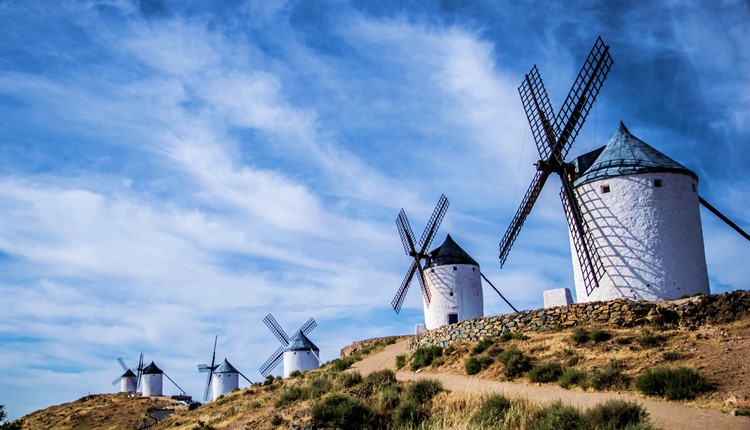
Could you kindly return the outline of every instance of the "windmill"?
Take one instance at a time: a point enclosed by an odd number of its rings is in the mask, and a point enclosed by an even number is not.
[[[422,290],[426,329],[430,330],[446,324],[452,324],[463,320],[482,317],[484,313],[481,279],[484,278],[501,297],[515,310],[481,272],[478,263],[455,242],[451,236],[447,235],[445,241],[438,247],[428,252],[431,243],[436,234],[449,206],[449,202],[445,195],[441,195],[420,239],[416,241],[405,212],[402,208],[396,220],[397,227],[406,255],[413,259],[405,278],[392,301],[393,310],[399,313],[412,280],[416,274]],[[424,267],[421,260],[425,260]]]
[[[204,402],[208,401],[212,383],[213,385],[212,400],[216,400],[219,396],[224,395],[238,388],[239,384],[238,376],[242,376],[251,385],[255,384],[247,378],[226,360],[219,364],[215,364],[216,354],[216,349],[218,338],[216,335],[213,349],[211,365],[203,364],[198,364],[197,366],[200,373],[208,373],[203,399]]]
[[[525,220],[529,214],[549,176],[554,172],[562,183],[560,194],[569,228],[572,245],[580,265],[586,294],[590,295],[598,286],[604,270],[595,242],[592,238],[574,190],[572,180],[575,170],[572,164],[564,161],[586,118],[613,63],[608,47],[599,36],[591,50],[559,112],[555,116],[537,67],[533,67],[519,88],[519,92],[536,145],[541,158],[536,164],[537,171],[517,211],[500,243],[499,263],[503,266]]]
[[[118,357],[117,360],[124,372],[121,376],[112,381],[112,385],[120,384],[120,392],[137,392],[140,385],[142,373],[144,367],[143,362],[143,355],[141,352],[137,368],[131,369],[127,366],[122,358]]]
[[[283,371],[285,379],[293,371],[304,371],[314,369],[320,366],[319,349],[305,336],[317,326],[316,322],[312,317],[296,331],[291,337],[287,335],[272,315],[270,313],[262,319],[269,329],[277,338],[282,346],[277,349],[266,361],[259,369],[260,373],[266,378],[271,372],[283,359],[284,363]]]
[[[170,377],[152,361],[149,365],[144,368],[142,372],[143,384],[143,389],[142,396],[163,396],[163,381],[162,376],[166,377],[175,387],[179,389],[183,396],[187,396],[186,392]]]

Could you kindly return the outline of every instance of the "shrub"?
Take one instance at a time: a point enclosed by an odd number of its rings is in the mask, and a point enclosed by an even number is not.
[[[609,332],[599,329],[595,329],[590,332],[590,336],[591,340],[595,343],[603,342],[608,340],[612,338],[612,336]]]
[[[387,387],[396,385],[396,377],[394,372],[389,369],[384,369],[372,373],[365,377],[360,387],[360,391],[364,396],[368,396]]]
[[[263,383],[264,386],[272,385],[275,380],[274,376],[272,375],[267,375]]]
[[[633,338],[631,337],[624,337],[620,338],[618,338],[614,341],[618,344],[621,345],[628,345],[632,343],[633,342]]]
[[[591,371],[590,385],[596,390],[604,390],[612,388],[618,388],[622,389],[627,388],[630,382],[630,378],[623,373],[624,365],[620,360],[611,360],[603,369]]]
[[[519,376],[531,368],[531,364],[530,359],[526,356],[518,349],[513,347],[502,352],[498,357],[499,361],[505,366],[504,373],[505,376],[511,379]]]
[[[419,403],[412,399],[408,399],[400,404],[394,411],[393,416],[394,429],[411,429],[416,427],[428,417],[426,413]]]
[[[307,393],[306,398],[318,398],[325,394],[329,392],[333,389],[333,385],[327,374],[321,374],[309,379],[307,385]]]
[[[467,375],[472,375],[476,374],[490,366],[493,362],[492,358],[484,356],[480,357],[470,357],[466,363],[465,368]]]
[[[578,369],[569,368],[564,370],[562,374],[558,380],[558,385],[563,388],[568,389],[573,385],[577,385],[583,388],[587,388],[589,385],[590,374],[587,371]]]
[[[493,394],[486,397],[482,400],[482,404],[479,411],[472,417],[471,422],[475,425],[481,428],[498,428],[503,421],[505,414],[511,406],[510,400],[501,394]]]
[[[536,413],[531,420],[529,428],[535,430],[550,430],[575,429],[583,427],[584,421],[580,410],[573,406],[565,404],[558,400],[543,408]]]
[[[277,426],[281,425],[284,421],[284,420],[280,415],[276,414],[272,416],[270,422],[272,425]]]
[[[611,399],[603,403],[601,403],[588,410],[584,415],[585,420],[588,428],[597,429],[623,429],[640,424],[644,424],[649,422],[649,414],[643,407],[636,402],[632,402],[616,399]]]
[[[348,372],[343,372],[339,374],[338,379],[338,383],[341,387],[348,388],[354,386],[358,384],[362,381],[362,377],[360,373],[356,371],[346,371]]]
[[[412,361],[411,370],[414,371],[427,366],[431,365],[432,361],[436,358],[442,356],[442,348],[438,346],[419,347],[414,353],[412,357]]]
[[[471,355],[476,355],[480,354],[493,344],[493,342],[488,338],[482,338],[471,350]]]
[[[295,371],[290,372],[289,377],[292,378],[297,378],[301,376],[302,376],[302,372],[298,370],[293,370]]]
[[[671,351],[664,351],[662,355],[663,359],[667,361],[675,361],[679,360],[683,358],[683,355],[677,352]]]
[[[550,382],[557,381],[563,373],[563,369],[561,364],[556,362],[549,362],[537,366],[533,366],[529,372],[528,377],[531,382],[549,383]]]
[[[750,407],[749,407],[741,406],[743,407],[739,407],[734,410],[734,415],[737,416],[750,416]]]
[[[636,381],[636,388],[644,394],[652,396],[657,396],[664,397],[669,400],[692,399],[698,395],[708,391],[712,388],[706,379],[699,373],[692,369],[684,367],[674,369],[666,368],[659,368],[647,369]]]
[[[415,400],[419,405],[428,401],[437,394],[443,390],[443,387],[441,381],[434,379],[425,379],[413,382],[409,386],[406,395],[406,400]]]
[[[339,393],[335,393],[325,397],[312,407],[312,419],[315,427],[329,427],[349,429],[375,429],[379,427],[378,419],[378,415],[360,401],[348,395]]]
[[[590,336],[589,332],[581,328],[576,328],[573,332],[571,336],[572,340],[578,345],[586,343],[590,341]]]
[[[393,410],[399,403],[399,392],[397,386],[385,386],[378,391],[376,395],[376,403],[379,410],[384,414],[389,411]]]
[[[527,336],[521,332],[514,332],[506,331],[501,334],[500,339],[503,342],[507,342],[513,340],[527,340],[529,336]]]
[[[401,354],[396,357],[396,365],[397,369],[399,369],[403,368],[406,364],[407,360],[407,356],[405,354]]]
[[[666,336],[662,335],[656,335],[649,331],[645,331],[637,338],[637,342],[644,348],[650,348],[662,346],[667,340]]]
[[[431,365],[434,368],[436,368],[445,364],[445,360],[441,357],[439,357],[434,359]]]
[[[336,359],[332,360],[330,364],[333,371],[343,371],[347,369],[358,360],[353,356],[349,356],[341,359]]]
[[[303,397],[303,391],[298,387],[294,386],[283,390],[279,396],[275,403],[275,407],[279,408],[287,405],[293,402],[298,400]]]

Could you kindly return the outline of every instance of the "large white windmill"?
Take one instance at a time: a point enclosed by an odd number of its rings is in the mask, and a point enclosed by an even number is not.
[[[668,300],[698,293],[709,294],[708,280],[699,211],[699,203],[705,206],[749,240],[748,235],[697,194],[698,178],[696,174],[632,135],[622,123],[608,144],[566,163],[565,159],[613,63],[608,46],[598,38],[558,114],[554,115],[549,99],[536,66],[526,75],[519,92],[541,159],[536,165],[537,172],[500,245],[500,262],[503,266],[513,244],[549,176],[555,172],[563,184],[560,194],[569,228],[577,301],[609,300],[622,297],[637,300]]]
[[[277,338],[282,345],[269,357],[258,371],[266,378],[283,359],[283,377],[288,377],[292,371],[305,371],[314,369],[319,367],[321,363],[319,356],[320,350],[306,335],[318,325],[312,317],[290,337],[286,333],[270,313],[262,320]]]
[[[480,271],[479,264],[448,235],[441,245],[429,252],[429,248],[450,204],[446,196],[442,194],[420,239],[416,241],[405,212],[401,210],[396,220],[397,226],[406,255],[414,259],[391,304],[398,314],[405,299],[408,289],[415,274],[422,290],[425,325],[428,330],[469,319],[478,318],[484,316],[482,284],[480,280],[485,279],[500,296],[515,310],[510,304]]]
[[[216,336],[210,365],[204,364],[198,364],[197,366],[200,373],[208,373],[206,384],[204,392],[203,401],[208,401],[210,391],[212,395],[211,399],[215,400],[219,397],[227,394],[239,388],[239,376],[242,376],[251,386],[255,384],[238,370],[225,358],[223,362],[219,364],[215,364],[218,336]]]
[[[163,396],[163,377],[166,377],[175,387],[179,389],[183,396],[187,395],[185,391],[180,386],[152,361],[149,365],[143,368],[142,375],[142,396]]]

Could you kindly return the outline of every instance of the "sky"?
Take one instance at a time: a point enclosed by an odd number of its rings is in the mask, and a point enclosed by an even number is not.
[[[257,369],[280,344],[260,320],[270,311],[288,333],[313,316],[319,324],[308,336],[320,347],[322,360],[337,358],[340,349],[355,340],[411,332],[423,318],[419,290],[413,286],[399,315],[389,305],[409,265],[393,221],[402,207],[419,235],[442,192],[452,202],[434,244],[449,234],[480,263],[481,270],[519,310],[542,307],[542,290],[574,286],[567,228],[554,180],[545,188],[502,270],[497,259],[498,245],[535,171],[536,151],[517,91],[524,75],[537,64],[555,109],[559,108],[597,36],[609,44],[614,64],[570,154],[579,155],[606,144],[622,120],[633,134],[699,174],[699,194],[745,229],[750,228],[750,81],[750,7],[746,1],[686,2],[575,2],[575,6],[517,1],[201,1],[173,0],[47,1],[1,0],[0,5],[0,357],[0,400],[12,418],[92,393],[113,392],[112,380],[121,374],[117,356],[134,366],[141,351],[195,398],[201,398],[205,381],[194,365],[209,361],[214,336],[218,335],[217,359],[227,358],[253,381],[263,379]],[[701,208],[711,290],[715,293],[750,288],[749,243]],[[511,313],[511,309],[485,286],[485,314]],[[178,391],[165,383],[166,395]]]

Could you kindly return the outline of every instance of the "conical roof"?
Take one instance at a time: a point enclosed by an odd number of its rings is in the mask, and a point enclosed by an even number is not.
[[[578,175],[574,185],[578,186],[593,181],[607,178],[639,173],[656,172],[679,173],[690,175],[698,180],[697,175],[693,172],[652,147],[631,134],[621,121],[618,129],[608,143],[603,147],[578,157],[574,161]]]
[[[156,364],[152,361],[147,367],[143,369],[143,374],[163,374],[163,371],[155,365]]]
[[[230,364],[226,358],[225,358],[223,362],[215,369],[214,373],[239,373],[239,372],[235,367]]]
[[[446,265],[450,265],[465,264],[479,266],[479,264],[454,241],[450,235],[447,236],[443,243],[438,247],[432,250],[428,259],[424,267],[432,267]]]
[[[310,340],[305,334],[298,330],[295,335],[292,336],[289,343],[285,349],[285,351],[307,351],[311,350],[319,352],[319,348],[313,343]]]
[[[121,378],[136,377],[136,375],[131,371],[133,370],[128,369],[121,377]]]

